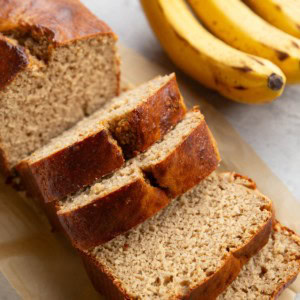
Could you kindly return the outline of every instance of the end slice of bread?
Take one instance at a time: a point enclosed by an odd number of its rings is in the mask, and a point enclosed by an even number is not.
[[[162,141],[153,145],[149,150],[138,157],[139,164],[143,171],[151,177],[156,184],[167,190],[169,195],[173,197],[180,195],[197,184],[211,173],[218,165],[220,158],[216,142],[204,119],[204,116],[199,112],[198,108],[195,108],[189,112],[186,118],[176,126],[175,130],[171,131]]]
[[[255,299],[266,300],[276,299],[285,288],[295,280],[300,271],[300,238],[294,232],[278,223],[274,227],[273,231],[267,245],[246,264],[237,278],[226,290],[222,295],[218,297],[218,300],[238,300],[242,299],[257,300]]]
[[[186,109],[177,85],[175,75],[172,74],[168,76],[158,77],[134,89],[129,91],[114,99],[102,108],[89,117],[81,121],[72,128],[56,138],[52,139],[50,143],[35,152],[16,167],[26,187],[29,192],[46,203],[58,200],[78,191],[82,187],[92,184],[97,179],[111,173],[122,166],[126,158],[145,150],[159,139],[184,117]]]
[[[109,299],[142,299],[146,300],[194,299],[215,299],[237,277],[243,265],[267,243],[272,229],[273,214],[270,200],[257,191],[253,182],[234,173],[218,175],[214,173],[193,189],[175,200],[159,213],[134,229],[102,245],[90,250],[81,251],[86,268],[95,288]]]
[[[127,162],[125,167],[107,178],[97,181],[90,187],[57,203],[58,216],[65,231],[75,246],[82,249],[86,249],[105,242],[141,223],[167,205],[175,195],[186,191],[206,177],[217,168],[220,158],[215,142],[208,129],[203,116],[197,108],[186,114],[183,120],[177,124],[175,128],[145,152]],[[160,200],[155,196],[160,189]],[[189,176],[185,174],[189,169]]]
[[[15,175],[15,166],[34,151],[45,145],[53,138],[70,128],[85,116],[90,115],[106,102],[120,93],[120,61],[116,45],[117,37],[108,26],[91,12],[78,0],[0,0],[0,60],[0,172],[9,177]]]

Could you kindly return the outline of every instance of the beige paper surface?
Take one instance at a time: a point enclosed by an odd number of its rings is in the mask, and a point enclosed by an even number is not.
[[[49,231],[49,226],[41,213],[26,202],[13,190],[0,181],[0,270],[10,282],[23,299],[63,300],[102,299],[93,289],[74,250],[70,246],[59,234],[54,234]],[[191,88],[180,82],[180,87],[189,106],[200,105],[202,111],[217,140],[223,161],[221,166],[223,170],[235,171],[253,178],[258,184],[260,190],[271,198],[274,202],[277,213],[277,217],[280,221],[300,234],[300,205],[283,184],[268,168],[255,153],[241,138],[222,116],[212,107],[201,99],[200,95]],[[134,84],[141,83],[157,75],[167,73],[164,69],[149,62],[129,49],[121,47],[121,54],[123,61],[123,73],[125,78]],[[281,296],[282,300],[293,300],[296,292],[300,292],[300,278]]]

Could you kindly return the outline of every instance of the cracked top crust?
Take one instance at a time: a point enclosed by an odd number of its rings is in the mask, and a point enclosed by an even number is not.
[[[61,46],[77,41],[94,37],[100,35],[110,35],[113,39],[117,40],[116,36],[112,31],[109,26],[99,19],[77,0],[0,0],[0,83],[0,89],[2,89],[15,78],[17,74],[36,61],[33,56],[38,49],[41,48],[42,58],[47,61],[55,48]],[[34,43],[32,49],[24,40],[33,38]]]
[[[7,84],[12,81],[17,73],[23,70],[29,65],[30,61],[29,57],[24,48],[15,43],[11,40],[0,34],[0,89]]]
[[[77,0],[41,0],[37,1],[33,0],[0,0],[0,32],[15,30],[29,32],[36,37],[40,36],[47,39],[49,43],[52,43],[56,46],[70,42],[79,39],[100,34],[113,34],[109,26],[100,20],[93,14],[82,4]]]

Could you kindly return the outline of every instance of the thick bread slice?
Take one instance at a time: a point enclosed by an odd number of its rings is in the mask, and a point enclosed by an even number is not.
[[[0,59],[0,171],[8,176],[14,174],[14,166],[37,149],[48,143],[50,139],[60,134],[72,126],[85,116],[92,113],[107,101],[119,94],[120,88],[120,63],[116,47],[117,37],[107,25],[99,19],[77,0],[0,0]]]
[[[105,242],[139,224],[150,217],[163,208],[168,204],[170,200],[166,193],[162,189],[152,186],[139,168],[133,166],[130,168],[124,168],[116,172],[113,177],[106,179],[101,182],[102,186],[92,187],[93,198],[84,205],[79,206],[77,200],[69,199],[69,204],[64,203],[64,208],[69,210],[62,210],[58,212],[59,219],[64,230],[70,238],[72,243],[79,248],[88,248],[96,244]]]
[[[97,179],[114,171],[122,166],[124,162],[123,152],[126,157],[134,156],[139,152],[144,151],[152,144],[158,140],[179,121],[183,118],[186,109],[177,85],[175,75],[166,76],[156,78],[110,101],[107,105],[59,136],[24,160],[16,167],[28,191],[45,202],[56,201],[76,192],[81,188],[91,184]]]
[[[172,198],[182,194],[197,184],[215,170],[220,160],[216,142],[203,117],[196,110],[189,116],[194,116],[189,119],[188,118],[173,131],[161,142],[157,144],[139,157],[139,163],[144,172],[150,176],[161,188],[167,189],[168,193]],[[197,125],[193,131],[189,132],[182,143],[176,144],[180,137],[186,133],[195,120],[198,115],[198,121]]]
[[[74,143],[62,149],[58,149],[47,157],[41,159],[36,161],[29,159],[23,160],[16,168],[21,177],[22,184],[30,195],[44,203],[49,203],[67,196],[69,194],[76,192],[82,187],[92,183],[96,179],[108,174],[122,166],[124,162],[122,150],[117,144],[108,131],[102,124],[95,124],[95,126],[86,133],[83,138],[79,137]]]
[[[108,242],[91,250],[81,252],[88,273],[96,289],[109,299],[141,299],[145,300],[188,299],[213,299],[221,293],[236,277],[244,264],[266,244],[271,233],[273,216],[270,200],[257,191],[253,182],[248,179],[236,174],[228,174],[218,175],[214,173],[193,189],[175,200],[159,213],[136,228]]]
[[[96,182],[90,187],[73,196],[58,202],[57,206],[59,219],[65,231],[75,246],[82,249],[86,249],[105,242],[139,224],[157,212],[169,202],[174,195],[187,190],[214,171],[219,163],[219,155],[213,138],[210,134],[202,114],[196,109],[187,113],[183,120],[159,142],[155,144],[145,152],[127,162],[126,166],[109,177]],[[154,186],[161,191],[161,198],[160,203],[152,194],[152,189],[148,188],[141,190],[141,181],[143,186],[147,181],[149,186]],[[178,181],[165,180],[179,175]],[[189,177],[183,175],[188,169],[190,173]],[[163,183],[162,188],[159,186]],[[151,192],[147,194],[143,192]]]
[[[300,271],[300,238],[291,230],[277,223],[266,246],[247,263],[243,268],[241,272],[234,282],[230,285],[222,295],[217,298],[220,300],[238,300],[242,299],[255,300],[267,300],[276,299],[285,288],[295,280]]]

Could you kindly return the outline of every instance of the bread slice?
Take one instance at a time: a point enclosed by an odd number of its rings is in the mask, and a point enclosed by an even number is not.
[[[203,116],[197,108],[187,113],[183,120],[171,131],[145,152],[127,162],[125,167],[110,176],[95,183],[90,187],[80,192],[76,195],[60,201],[57,203],[58,216],[65,231],[77,248],[86,249],[105,242],[141,223],[167,205],[174,196],[186,191],[210,174],[219,164],[219,155],[214,140],[208,129]]]
[[[0,0],[0,54],[1,58],[0,75],[0,170],[7,175],[11,175],[13,167],[31,153],[45,144],[51,139],[72,126],[82,118],[98,109],[103,103],[119,94],[120,84],[120,74],[119,59],[116,48],[117,37],[106,24],[101,21],[77,0]]]
[[[274,227],[274,229],[267,245],[246,264],[237,278],[226,290],[222,295],[218,297],[218,300],[238,300],[242,299],[257,300],[255,299],[266,300],[276,299],[285,288],[295,280],[300,271],[300,238],[291,230],[277,223]]]
[[[31,194],[45,202],[55,201],[77,192],[81,188],[91,184],[97,179],[114,171],[122,166],[126,158],[131,157],[145,150],[170,130],[185,115],[186,109],[176,82],[175,73],[168,76],[158,77],[113,99],[101,109],[81,121],[72,128],[52,140],[46,145],[22,161],[16,167],[27,189]]]
[[[109,299],[141,299],[145,300],[188,299],[215,299],[236,277],[245,263],[267,243],[272,227],[272,214],[271,201],[256,190],[253,181],[236,174],[227,174],[218,175],[214,173],[193,189],[175,200],[159,213],[136,228],[120,236],[103,245],[81,252],[88,273],[96,289]]]

